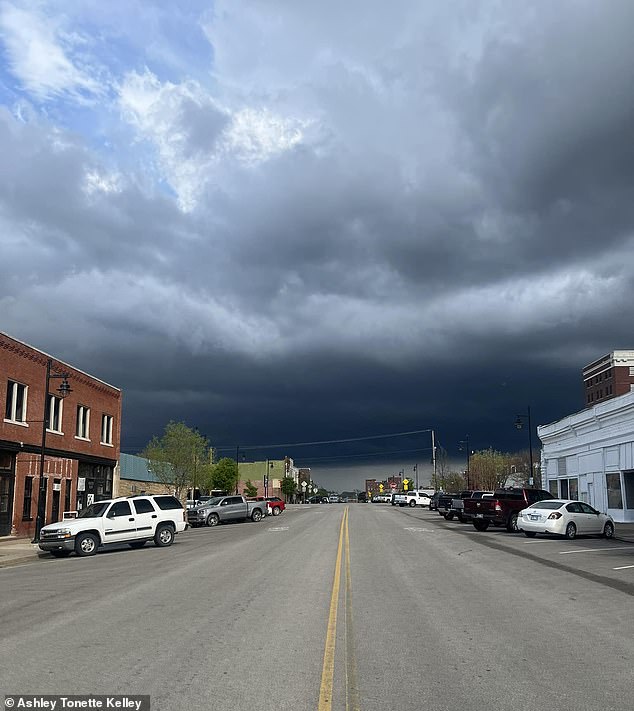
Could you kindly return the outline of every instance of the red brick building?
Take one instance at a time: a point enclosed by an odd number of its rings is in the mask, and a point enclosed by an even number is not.
[[[590,407],[600,402],[631,392],[634,388],[634,350],[618,350],[607,354],[589,364],[583,368],[582,372],[584,384],[585,406]]]
[[[40,468],[45,410],[48,424],[45,434],[44,478],[45,482],[45,523],[60,520],[64,511],[81,509],[92,502],[112,495],[113,475],[120,453],[121,391],[114,387],[5,334],[0,332],[0,399],[5,405],[4,416],[0,421],[0,535],[30,535],[34,533],[40,487]],[[61,374],[66,374],[71,391],[65,398],[58,391],[63,381]],[[49,361],[51,376],[48,395],[45,399],[46,374]]]

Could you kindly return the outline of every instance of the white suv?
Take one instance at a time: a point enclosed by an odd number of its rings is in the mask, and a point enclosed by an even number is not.
[[[185,512],[181,503],[175,496],[167,495],[146,495],[100,501],[92,504],[82,511],[76,519],[70,519],[45,526],[40,531],[39,546],[41,550],[48,551],[55,557],[66,557],[73,551],[80,556],[94,555],[100,546],[112,544],[128,543],[132,548],[142,548],[148,540],[153,540],[157,547],[171,546],[176,534],[185,530],[187,526]]]

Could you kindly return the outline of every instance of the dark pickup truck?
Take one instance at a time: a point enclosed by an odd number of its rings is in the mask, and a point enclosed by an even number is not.
[[[455,513],[452,509],[454,499],[460,499],[465,495],[471,494],[470,492],[462,491],[464,492],[452,493],[443,493],[438,497],[437,507],[438,513],[447,520],[453,520]]]
[[[464,504],[464,515],[471,518],[474,528],[478,531],[486,531],[490,525],[505,526],[508,532],[517,532],[518,513],[523,509],[538,501],[555,498],[549,492],[541,489],[519,488],[514,488],[497,489],[492,497],[477,499],[465,499]]]

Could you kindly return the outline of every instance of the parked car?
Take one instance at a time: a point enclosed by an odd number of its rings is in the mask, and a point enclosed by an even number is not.
[[[410,491],[407,491],[396,494],[395,501],[400,507],[407,506],[414,507],[417,505],[424,506],[428,506],[431,498],[430,490],[414,490]]]
[[[437,512],[447,520],[452,520],[454,516],[451,510],[453,500],[461,496],[461,492],[447,493],[449,492],[442,492],[437,501]]]
[[[277,516],[282,513],[285,509],[285,502],[279,497],[266,497],[266,500],[273,516]]]
[[[391,500],[391,494],[381,493],[376,495],[375,495],[372,500],[373,502],[378,503],[389,503]]]
[[[247,501],[245,497],[237,495],[230,496],[215,497],[189,510],[187,514],[189,523],[193,527],[205,525],[213,526],[230,521],[243,521],[248,519],[257,522],[266,516],[267,502],[257,501]]]
[[[492,498],[495,493],[488,491],[468,491],[460,493],[462,496],[452,499],[451,513],[455,515],[461,523],[465,523],[471,520],[471,514],[465,511],[465,500],[470,499],[475,499]]]
[[[313,496],[308,499],[309,503],[314,504],[328,504],[329,500],[327,496]]]
[[[470,515],[474,528],[478,531],[486,531],[490,524],[506,527],[508,532],[517,532],[518,516],[520,511],[539,501],[555,498],[550,492],[541,489],[521,488],[496,489],[493,497],[484,499],[465,499],[465,514]]]
[[[272,515],[277,516],[285,510],[285,502],[281,498],[277,497],[271,497],[258,496],[254,497],[251,497],[247,500],[252,501],[265,502],[267,505],[266,515]]]
[[[95,555],[100,547],[112,544],[126,543],[133,548],[142,548],[148,540],[153,540],[156,546],[163,547],[171,545],[176,534],[185,530],[187,526],[184,509],[180,501],[172,495],[141,495],[127,498],[123,497],[96,502],[83,509],[75,519],[68,519],[42,527],[40,534],[39,549],[49,552],[56,557],[65,557],[74,551],[79,556]]]
[[[430,500],[429,507],[430,511],[436,510],[437,512],[438,508],[438,503],[440,496],[444,493],[440,491],[436,491],[430,498]]]
[[[574,539],[578,534],[585,535],[600,535],[608,539],[613,538],[615,529],[614,521],[610,515],[600,512],[584,502],[573,500],[550,499],[536,502],[520,512],[518,527],[528,537],[534,537],[539,533],[545,533],[563,536],[568,539]]]

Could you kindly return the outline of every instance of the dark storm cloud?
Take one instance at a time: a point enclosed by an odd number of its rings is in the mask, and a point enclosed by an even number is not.
[[[439,440],[457,457],[457,442],[468,433],[475,447],[523,448],[511,420],[530,403],[538,423],[552,420],[582,407],[579,367],[612,348],[632,347],[630,331],[634,226],[634,47],[630,38],[634,9],[630,2],[597,3],[402,3],[389,10],[358,3],[277,4],[273,24],[269,4],[246,6],[236,0],[204,18],[214,57],[212,80],[161,78],[139,63],[114,81],[120,104],[102,108],[100,129],[108,133],[108,154],[95,149],[103,137],[70,132],[42,106],[25,116],[13,106],[0,111],[0,308],[3,329],[124,389],[123,447],[136,452],[171,419],[184,419],[222,446],[315,440],[434,427]],[[417,448],[421,438],[371,443],[352,452],[347,447],[276,452],[326,464],[322,457]]]

